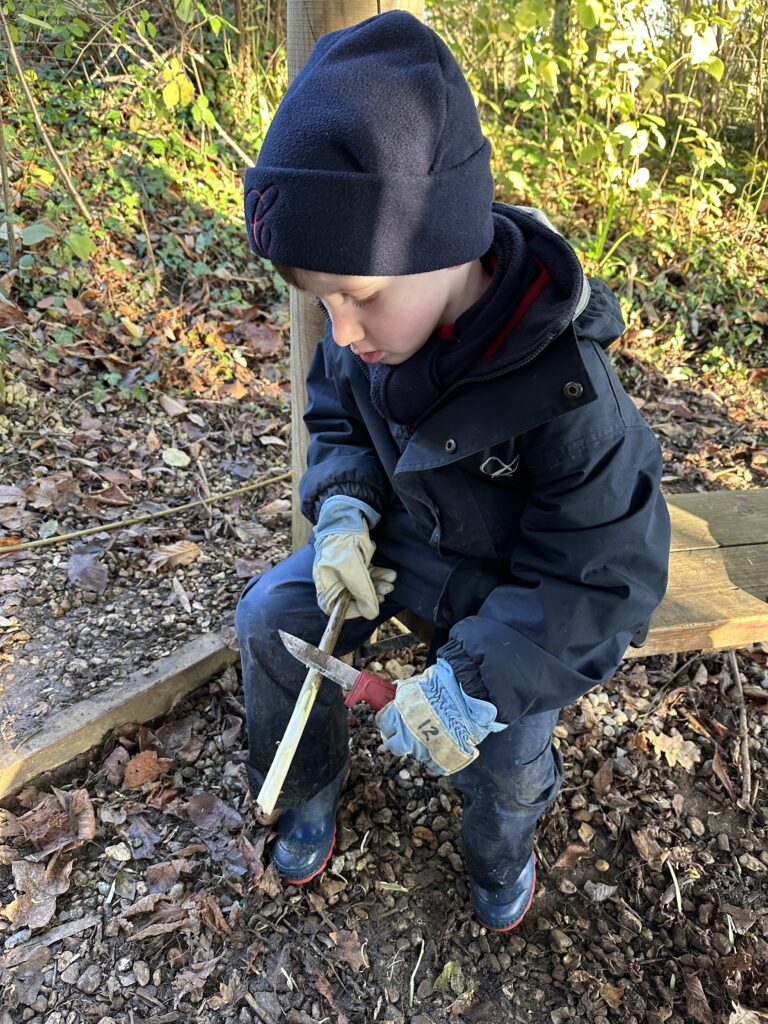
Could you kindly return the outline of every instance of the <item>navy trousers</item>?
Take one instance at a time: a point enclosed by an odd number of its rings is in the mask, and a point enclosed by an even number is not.
[[[536,821],[556,795],[562,780],[562,760],[550,743],[558,712],[551,711],[526,717],[501,732],[489,735],[480,745],[478,759],[449,779],[463,795],[462,835],[465,863],[470,874],[483,888],[496,889],[513,883],[530,857]],[[248,774],[253,795],[257,794],[271,765],[307,670],[286,651],[277,633],[281,628],[317,645],[328,620],[318,607],[312,574],[314,550],[310,542],[267,573],[248,582],[236,610],[236,627],[241,651],[249,747]],[[378,547],[372,563],[396,568],[398,574],[394,591],[383,603],[378,620],[354,619],[345,622],[335,653],[348,653],[367,641],[375,627],[406,607],[442,627],[476,612],[490,590],[504,580],[499,564],[437,552],[422,541],[404,510],[392,510],[372,533]],[[347,715],[340,687],[326,680],[320,689],[277,805],[279,810],[305,802],[333,780],[348,759]]]

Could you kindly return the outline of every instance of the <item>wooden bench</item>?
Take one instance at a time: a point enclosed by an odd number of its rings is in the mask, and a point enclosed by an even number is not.
[[[664,600],[652,617],[650,630],[643,647],[626,649],[625,658],[643,657],[655,654],[742,647],[768,640],[768,489],[679,494],[668,497],[672,526],[669,585]],[[407,611],[399,617],[420,639],[429,643],[433,625]]]
[[[654,615],[646,643],[641,649],[628,648],[627,659],[655,654],[742,647],[768,640],[768,489],[674,495],[669,498],[673,529],[668,593]],[[157,663],[150,671],[137,671],[119,687],[67,709],[45,722],[40,733],[17,745],[0,742],[0,801],[9,797],[29,781],[70,762],[101,741],[109,731],[129,721],[144,722],[166,713],[177,696],[187,693],[227,667],[239,658],[231,632],[224,631],[201,636]],[[432,625],[404,612],[401,617],[419,638],[428,641]],[[366,654],[393,650],[398,640],[367,645]]]

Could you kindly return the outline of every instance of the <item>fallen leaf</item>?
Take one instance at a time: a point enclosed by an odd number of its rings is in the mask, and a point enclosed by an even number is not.
[[[182,402],[166,394],[161,394],[158,400],[163,410],[171,417],[176,417],[184,415],[188,412],[188,407]]]
[[[369,966],[357,932],[353,930],[344,930],[337,932],[333,931],[329,933],[330,939],[334,942],[339,959],[343,960],[352,970],[356,972]]]
[[[168,465],[175,468],[185,468],[189,466],[191,462],[191,457],[185,452],[179,449],[171,447],[163,450],[161,456],[164,462]]]
[[[26,503],[27,495],[25,491],[18,487],[10,485],[0,485],[0,505]]]
[[[85,315],[87,313],[87,309],[80,300],[69,296],[64,297],[64,304],[66,308],[72,315],[77,317]]]
[[[692,770],[694,763],[701,760],[701,750],[693,743],[684,739],[677,729],[671,728],[669,735],[656,733],[652,730],[648,730],[646,734],[656,753],[657,757],[663,755],[670,767],[674,767],[679,764],[683,768],[688,771]]]
[[[154,452],[160,448],[161,443],[160,439],[155,430],[154,427],[150,427],[146,437],[146,444],[149,451]]]
[[[206,981],[210,976],[221,959],[221,955],[209,960],[194,964],[189,968],[178,973],[173,979],[171,983],[175,993],[174,1000],[174,1009],[178,1006],[179,1002],[189,993],[203,988]]]
[[[605,797],[611,790],[613,782],[613,765],[610,759],[605,759],[591,781],[592,788],[598,797]]]
[[[652,868],[657,871],[661,869],[668,856],[668,850],[662,848],[652,835],[649,829],[634,831],[630,833],[635,846],[643,860]]]
[[[616,885],[610,885],[603,883],[596,883],[588,879],[584,884],[584,891],[591,900],[596,903],[603,902],[615,894],[618,888]]]
[[[719,745],[716,745],[713,760],[713,770],[716,776],[724,786],[732,802],[736,803],[736,796],[732,784],[723,764],[722,758],[721,758]]]
[[[218,797],[210,793],[204,793],[191,796],[186,807],[189,818],[206,833],[219,833],[233,830],[242,824],[242,817],[237,811],[225,803]]]
[[[326,977],[317,972],[313,977],[313,983],[318,992],[329,1004],[337,1016],[338,1024],[349,1024],[348,1019],[336,1002],[333,996],[333,992],[331,986]]]
[[[617,987],[608,982],[602,982],[599,987],[600,995],[609,1005],[615,1011],[619,1011],[623,998],[624,994],[630,983],[623,979]]]
[[[569,868],[573,866],[585,857],[593,856],[593,852],[586,846],[579,844],[574,843],[569,844],[553,865],[553,868]]]
[[[234,556],[234,566],[236,574],[239,578],[245,578],[249,579],[255,576],[260,575],[272,568],[272,563],[268,560],[257,558],[252,558],[248,559]]]
[[[156,573],[159,569],[172,569],[190,564],[196,560],[201,552],[201,548],[192,540],[181,540],[172,544],[162,545],[151,553],[149,559],[149,570]]]
[[[108,581],[108,572],[105,566],[92,554],[75,554],[70,555],[67,567],[67,573],[69,581],[85,590],[94,591],[99,594],[104,594]]]
[[[219,935],[231,935],[231,929],[217,901],[209,892],[199,892],[194,895],[193,899],[199,910],[201,920],[210,930]]]
[[[129,753],[121,745],[117,745],[103,763],[102,768],[106,778],[113,786],[120,786],[123,781],[125,764],[129,761],[130,757]]]
[[[160,758],[154,750],[146,750],[131,758],[125,767],[124,780],[124,787],[131,790],[139,789],[145,784],[153,780],[171,768],[174,763],[172,759]]]
[[[137,860],[145,860],[152,859],[156,852],[156,844],[160,842],[160,837],[142,815],[136,814],[130,817],[125,837],[130,841],[133,858]]]
[[[273,517],[279,517],[288,515],[291,511],[291,502],[287,499],[276,499],[265,504],[257,509],[257,514],[266,518]]]
[[[690,973],[684,972],[685,982],[686,1006],[688,1015],[700,1024],[713,1024],[713,1016],[701,983],[697,975]]]
[[[733,1003],[733,1012],[728,1019],[727,1024],[767,1024],[768,1020],[768,1011],[750,1009],[738,1003]]]
[[[180,874],[190,874],[193,867],[192,862],[185,858],[175,858],[171,860],[147,866],[147,883],[150,893],[167,893],[176,883]]]

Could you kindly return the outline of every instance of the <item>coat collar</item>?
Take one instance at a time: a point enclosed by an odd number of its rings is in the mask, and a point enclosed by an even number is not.
[[[582,357],[572,325],[528,363],[494,377],[474,382],[469,380],[447,395],[417,426],[397,464],[396,474],[422,471],[457,462],[479,451],[511,439],[562,414],[588,404],[598,397]]]

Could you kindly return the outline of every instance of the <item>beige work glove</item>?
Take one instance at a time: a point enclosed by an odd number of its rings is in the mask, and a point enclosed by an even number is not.
[[[369,526],[375,526],[380,518],[374,509],[358,499],[340,495],[328,498],[322,505],[318,522],[314,529],[315,555],[313,566],[313,578],[316,588],[319,607],[329,616],[341,595],[347,590],[352,598],[345,618],[363,617],[372,620],[379,615],[379,606],[394,587],[396,570],[370,566],[376,545],[369,536]]]

